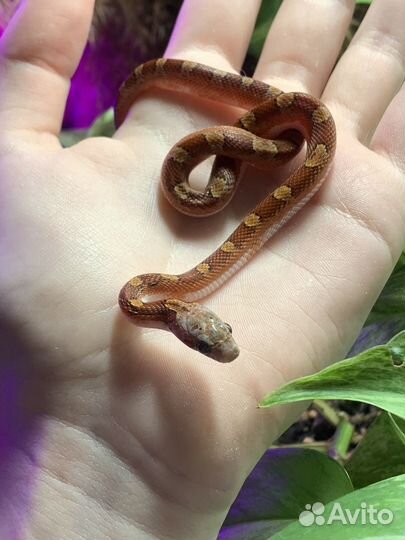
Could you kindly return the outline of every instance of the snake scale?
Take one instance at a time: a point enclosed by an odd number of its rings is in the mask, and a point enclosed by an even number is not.
[[[115,113],[116,127],[121,125],[136,98],[151,87],[185,93],[243,108],[247,111],[233,126],[222,126],[204,129],[185,137],[172,148],[165,159],[162,171],[162,186],[165,196],[175,208],[187,215],[209,215],[217,212],[227,205],[236,191],[240,176],[241,163],[245,162],[263,169],[268,169],[286,162],[300,151],[302,140],[306,140],[306,154],[303,162],[292,175],[264,199],[247,215],[236,229],[214,252],[192,269],[180,275],[153,273],[136,276],[126,283],[119,294],[119,304],[124,313],[140,324],[153,326],[157,323],[168,329],[188,346],[219,362],[230,362],[238,356],[239,349],[232,335],[231,327],[210,310],[195,301],[215,291],[249,260],[272,235],[284,224],[315,194],[325,177],[334,155],[336,144],[335,124],[329,110],[317,99],[307,94],[295,92],[285,93],[278,89],[255,79],[219,70],[195,62],[161,58],[138,66],[120,88]],[[211,174],[204,192],[192,189],[187,181],[192,168],[211,155],[216,155]],[[277,139],[267,138],[275,129],[280,134]]]

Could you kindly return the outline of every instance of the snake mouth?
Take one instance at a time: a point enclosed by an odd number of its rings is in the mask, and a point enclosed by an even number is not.
[[[237,358],[240,353],[240,349],[231,335],[228,338],[214,345],[211,349],[210,354],[206,355],[221,363],[227,363],[231,362]]]

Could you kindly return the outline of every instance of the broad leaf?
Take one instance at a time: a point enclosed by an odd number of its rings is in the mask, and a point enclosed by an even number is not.
[[[113,113],[113,109],[110,108],[97,118],[89,129],[85,129],[65,130],[60,133],[59,139],[63,147],[69,147],[74,145],[84,139],[91,137],[111,137],[115,131]]]
[[[340,464],[318,451],[301,448],[269,449],[249,476],[242,488],[238,497],[230,510],[220,534],[219,538],[223,540],[227,538],[238,539],[260,540],[265,539],[297,518],[306,503],[320,500],[325,501],[330,501],[352,490],[352,486],[346,471]],[[315,470],[317,481],[313,482]]]
[[[403,252],[385,286],[379,297],[374,305],[366,323],[369,324],[386,320],[398,320],[405,324],[405,252]]]
[[[389,413],[384,412],[377,417],[369,428],[365,436],[353,453],[345,467],[350,476],[355,487],[360,488],[387,478],[401,474],[405,474],[405,427],[405,421],[399,418],[396,421]]]
[[[259,406],[264,407],[307,400],[320,399],[345,399],[358,401],[373,404],[405,419],[405,331],[397,335],[385,345],[373,348],[355,357],[337,363],[316,374],[298,379],[286,385],[267,396]]]
[[[271,540],[333,540],[404,540],[405,520],[404,502],[405,498],[405,475],[400,475],[380,482],[355,491],[339,499],[328,504],[323,508],[321,504],[304,511],[300,516],[299,520],[272,536]]]
[[[373,347],[384,345],[398,333],[405,329],[405,317],[400,320],[388,320],[365,326],[361,331],[350,351],[347,357],[353,357]]]
[[[256,23],[256,25],[249,47],[249,53],[253,55],[257,60],[259,57],[261,52],[270,27],[283,0],[272,0],[270,1],[264,1],[261,6]]]

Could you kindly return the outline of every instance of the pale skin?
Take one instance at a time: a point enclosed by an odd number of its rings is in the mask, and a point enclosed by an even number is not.
[[[118,311],[118,289],[133,275],[148,272],[183,272],[212,252],[269,187],[253,173],[224,215],[200,222],[176,215],[161,198],[157,185],[160,165],[171,144],[200,127],[234,121],[235,110],[172,95],[152,92],[137,102],[127,120],[113,139],[90,139],[64,151],[57,142],[70,79],[81,57],[91,20],[94,0],[29,0],[0,40],[0,353],[2,374],[14,381],[8,406],[17,411],[9,422],[14,430],[1,469],[0,521],[6,532],[17,530],[22,538],[206,540],[214,539],[242,483],[265,449],[296,417],[297,409],[258,410],[256,404],[268,393],[293,378],[310,374],[345,356],[390,273],[404,245],[404,31],[404,0],[375,0],[352,45],[331,72],[352,14],[353,1],[286,0],[268,37],[254,76],[282,89],[308,92],[321,97],[336,118],[338,143],[333,169],[320,193],[243,270],[205,303],[233,326],[242,354],[230,365],[221,365],[186,348],[172,335],[157,329],[137,329]],[[186,0],[166,56],[197,61],[225,70],[238,71],[244,58],[260,1]]]

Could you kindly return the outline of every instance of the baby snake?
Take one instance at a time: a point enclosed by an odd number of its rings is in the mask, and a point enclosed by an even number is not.
[[[126,283],[119,294],[119,304],[122,310],[136,322],[154,326],[157,321],[167,328],[188,346],[220,362],[230,362],[238,356],[239,350],[232,335],[231,327],[206,308],[195,301],[211,293],[223,284],[251,258],[269,238],[299,210],[318,190],[335,153],[336,133],[334,121],[328,109],[317,99],[307,94],[295,92],[285,93],[278,89],[251,78],[222,71],[195,62],[169,59],[157,59],[138,66],[120,88],[115,114],[116,126],[120,127],[136,97],[151,87],[178,91],[244,108],[248,111],[232,126],[222,126],[200,130],[182,139],[170,151],[164,161],[162,172],[162,186],[165,196],[176,209],[187,215],[209,215],[217,212],[229,203],[239,183],[241,163],[246,162],[261,168],[270,168],[290,160],[300,149],[304,137],[306,144],[306,155],[303,164],[281,185],[256,206],[217,250],[192,269],[180,275],[153,273],[136,276]],[[196,191],[189,186],[188,177],[192,169],[212,154],[217,155],[205,192]],[[281,134],[277,140],[266,138],[275,127]]]

